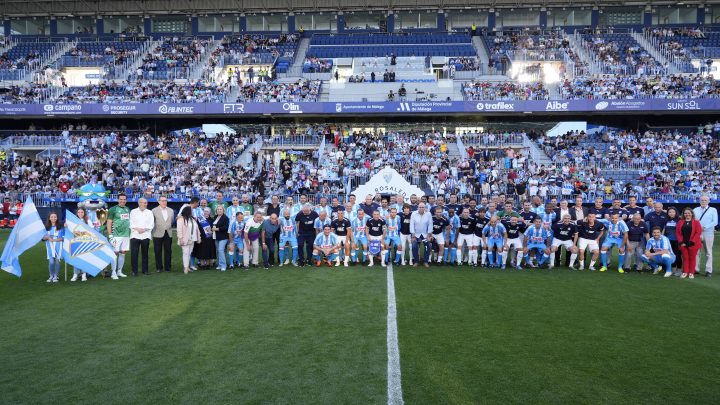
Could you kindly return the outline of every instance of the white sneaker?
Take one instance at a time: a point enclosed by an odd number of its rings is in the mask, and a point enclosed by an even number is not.
[[[78,277],[77,278],[77,274],[73,274],[73,276],[70,281],[72,282],[76,282]]]
[[[82,273],[81,277],[81,281],[83,282],[87,281],[87,278],[86,273]]]
[[[285,265],[286,263],[286,265],[290,263],[290,259],[286,259],[284,263]]]
[[[128,276],[124,274],[124,273],[120,271],[120,272],[117,273],[117,276],[124,278]]]
[[[120,279],[119,278],[116,273],[114,273],[111,275],[111,279],[116,280]]]
[[[666,272],[663,277],[666,278],[668,278],[672,276],[672,272]]]
[[[372,262],[371,261],[368,265],[368,267],[372,267],[374,263]]]
[[[348,260],[344,261],[344,267],[349,267],[348,261],[346,261]]]
[[[58,277],[54,277],[53,279],[53,283],[58,283],[59,281]]]
[[[48,283],[52,283],[53,281],[53,277],[49,277],[46,282]]]

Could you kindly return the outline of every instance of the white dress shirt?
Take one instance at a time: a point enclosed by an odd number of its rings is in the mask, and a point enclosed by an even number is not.
[[[130,239],[151,239],[151,232],[154,227],[154,217],[150,209],[146,209],[141,211],[138,207],[130,211],[130,226],[131,230]],[[141,228],[147,230],[141,234],[135,228]]]
[[[694,214],[696,219],[700,222],[704,232],[714,231],[714,229],[718,224],[718,213],[716,208],[709,206],[705,208],[701,207],[697,207],[692,210]],[[707,210],[707,212],[704,211]]]

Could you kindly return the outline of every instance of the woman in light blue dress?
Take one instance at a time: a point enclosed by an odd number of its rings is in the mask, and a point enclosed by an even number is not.
[[[57,213],[52,212],[49,216],[46,222],[46,234],[43,239],[46,243],[46,247],[48,263],[49,277],[47,281],[49,283],[55,283],[59,282],[60,261],[62,256],[63,239],[64,229],[62,224],[59,220]]]

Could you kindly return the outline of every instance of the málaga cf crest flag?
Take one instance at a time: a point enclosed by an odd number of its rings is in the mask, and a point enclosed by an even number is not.
[[[91,275],[96,276],[102,269],[106,267],[116,259],[116,255],[107,239],[90,225],[84,222],[69,211],[66,211],[65,232],[65,236],[63,246],[63,260],[67,263]]]

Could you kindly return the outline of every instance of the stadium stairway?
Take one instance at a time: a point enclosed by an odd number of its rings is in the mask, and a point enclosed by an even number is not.
[[[448,142],[446,143],[447,147],[447,153],[451,160],[454,159],[461,159],[462,155],[456,142]]]
[[[480,66],[485,67],[489,66],[489,56],[487,48],[482,36],[476,36],[472,38],[472,44],[476,52],[479,59]]]
[[[301,38],[298,44],[298,47],[295,53],[294,59],[293,63],[288,71],[288,77],[298,77],[302,76],[303,63],[304,63],[308,49],[310,45],[310,38]]]
[[[143,64],[143,60],[145,56],[145,53],[136,58],[133,64],[128,68],[127,73],[130,75],[134,75],[139,67]],[[150,52],[158,47],[162,45],[163,41],[162,39],[152,41],[145,49],[148,51],[146,53]]]
[[[535,142],[531,140],[525,136],[524,144],[529,145],[530,158],[539,166],[544,165],[547,167],[552,165],[552,161],[541,147]]]
[[[195,81],[199,80],[203,78],[205,69],[208,65],[208,63],[212,54],[222,43],[222,39],[217,39],[219,40],[214,40],[212,45],[206,49],[202,59],[192,67],[192,71],[190,75],[189,74],[189,79]]]
[[[243,167],[248,167],[253,163],[257,164],[257,162],[252,162],[252,151],[261,151],[263,144],[263,138],[259,137],[256,141],[248,146],[240,155],[235,163],[240,165]]]
[[[577,33],[567,35],[565,38],[568,40],[571,49],[575,51],[577,55],[581,60],[587,64],[591,74],[598,74],[602,73],[602,72],[599,66],[595,61],[595,60],[582,45],[581,34]]]
[[[644,48],[656,61],[664,66],[667,66],[669,73],[674,74],[679,73],[680,70],[678,68],[674,63],[670,63],[670,61],[654,46],[640,33],[636,32],[631,33],[632,38],[636,40],[638,44]]]

